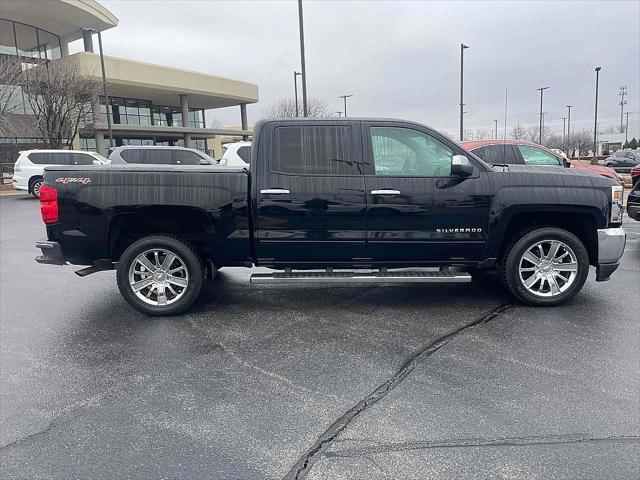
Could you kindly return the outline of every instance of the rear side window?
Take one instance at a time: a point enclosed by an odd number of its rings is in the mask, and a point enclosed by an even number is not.
[[[238,149],[237,153],[240,158],[246,163],[248,164],[250,163],[251,153],[251,147],[247,146],[243,146]]]
[[[517,146],[523,158],[526,165],[546,165],[559,166],[560,164],[558,158],[543,149],[527,145],[519,145]]]
[[[71,165],[70,154],[63,152],[39,152],[35,153],[31,153],[27,156],[32,163],[40,165]]]
[[[351,126],[288,126],[275,128],[275,154],[271,159],[271,170],[278,173],[304,175],[335,175],[344,176],[361,174],[360,165],[354,160],[351,142]]]
[[[186,150],[174,150],[174,163],[182,165],[200,165],[201,159],[202,159],[199,155],[194,152]]]

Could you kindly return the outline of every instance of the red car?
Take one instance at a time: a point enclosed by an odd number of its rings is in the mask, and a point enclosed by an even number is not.
[[[521,140],[480,140],[459,142],[462,147],[476,155],[486,162],[492,164],[546,165],[555,166],[562,166],[574,168],[613,179],[623,185],[623,179],[612,168],[596,165],[571,164],[568,160],[561,157],[546,147],[532,142]]]

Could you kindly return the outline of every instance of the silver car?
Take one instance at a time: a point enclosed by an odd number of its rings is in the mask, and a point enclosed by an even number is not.
[[[110,154],[109,159],[112,164],[150,164],[173,165],[216,165],[215,159],[196,149],[174,146],[120,146],[114,148]]]

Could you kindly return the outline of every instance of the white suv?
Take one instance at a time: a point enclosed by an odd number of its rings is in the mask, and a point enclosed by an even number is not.
[[[251,142],[247,141],[242,141],[223,145],[226,149],[219,163],[221,166],[229,166],[249,168],[251,156]]]
[[[99,154],[87,151],[63,150],[29,150],[25,151],[21,151],[17,160],[14,166],[13,185],[14,189],[27,191],[37,198],[39,198],[40,190],[43,180],[43,175],[45,167],[59,165],[101,165],[109,163],[107,159]]]

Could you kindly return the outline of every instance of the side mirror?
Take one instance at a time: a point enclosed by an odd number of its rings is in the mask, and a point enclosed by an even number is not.
[[[98,160],[93,160],[93,165],[96,166],[100,166],[104,164]]]
[[[452,157],[451,170],[451,175],[456,176],[464,177],[471,176],[474,170],[473,166],[467,157],[463,155],[455,155]]]

